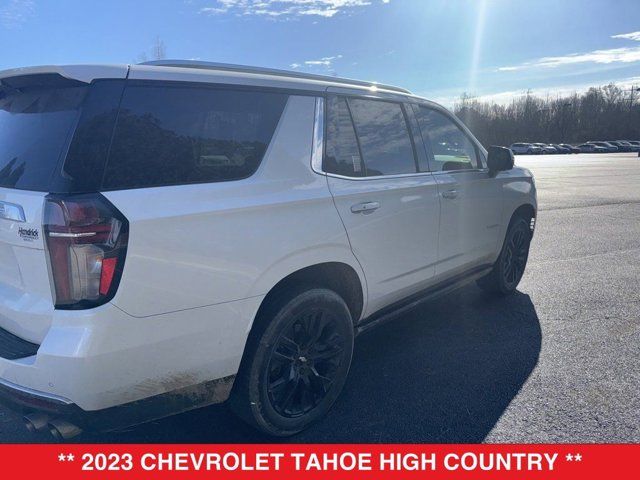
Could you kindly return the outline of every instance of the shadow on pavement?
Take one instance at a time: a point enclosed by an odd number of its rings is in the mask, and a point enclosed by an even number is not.
[[[469,286],[364,334],[357,339],[353,364],[345,390],[327,417],[307,431],[283,441],[300,442],[481,442],[491,430],[529,376],[537,362],[541,346],[541,330],[535,309],[528,295],[519,292],[507,298],[489,298],[474,286]],[[76,440],[83,442],[178,442],[197,443],[270,442],[275,440],[257,433],[234,417],[225,405],[202,409],[134,428],[124,432],[96,435],[84,435]]]

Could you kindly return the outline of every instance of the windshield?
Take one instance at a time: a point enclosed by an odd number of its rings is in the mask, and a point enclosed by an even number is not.
[[[29,87],[20,89],[0,88],[0,187],[39,191],[48,191],[51,178],[70,134],[77,120],[79,108],[86,93],[87,87]]]

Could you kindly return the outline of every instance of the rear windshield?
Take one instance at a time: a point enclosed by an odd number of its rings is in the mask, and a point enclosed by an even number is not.
[[[65,149],[70,135],[75,127],[79,110],[88,88],[82,86],[62,87],[44,87],[32,86],[16,89],[4,85],[0,90],[0,187],[39,191],[48,191],[51,178]]]

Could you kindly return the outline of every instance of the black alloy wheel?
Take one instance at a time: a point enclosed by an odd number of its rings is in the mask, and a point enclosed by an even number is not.
[[[523,276],[528,256],[530,237],[530,232],[521,227],[521,228],[514,229],[508,240],[503,253],[502,260],[503,265],[502,269],[506,285],[515,288]]]
[[[292,418],[302,416],[317,407],[326,396],[335,380],[347,345],[347,339],[341,334],[332,312],[319,309],[309,312],[301,317],[293,319],[290,324],[279,337],[272,351],[267,369],[268,375],[267,391],[269,400],[274,410],[283,417]]]
[[[243,359],[230,397],[230,406],[241,418],[254,427],[270,435],[287,436],[300,432],[325,415],[338,397],[346,381],[352,358],[354,337],[354,326],[350,311],[343,298],[334,291],[322,287],[301,286],[281,292],[273,298],[267,300],[267,306],[259,315],[251,332]]]
[[[523,276],[527,263],[532,233],[530,227],[531,219],[522,217],[514,217],[510,223],[506,234],[501,252],[490,273],[477,281],[478,286],[486,291],[503,295],[507,295],[514,292]]]

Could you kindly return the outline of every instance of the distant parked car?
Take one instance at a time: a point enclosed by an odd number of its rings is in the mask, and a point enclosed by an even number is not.
[[[619,144],[622,149],[619,151],[633,152],[637,152],[640,150],[640,146],[635,145],[630,142],[631,141],[621,140],[617,140],[616,143]]]
[[[596,145],[592,143],[584,143],[586,144],[579,145],[579,146],[581,153],[608,153],[609,151],[607,148]]]
[[[617,142],[594,141],[592,141],[587,142],[603,148],[608,152],[613,152],[622,151]]]
[[[570,150],[570,153],[576,153],[574,154],[581,153],[581,152],[580,148],[577,147],[569,144],[558,144],[562,147],[566,148]]]
[[[570,148],[557,144],[549,144],[556,149],[557,153],[563,154],[567,154],[571,153],[571,152]]]
[[[631,145],[637,147],[639,152],[640,150],[640,141],[628,141]]]
[[[532,145],[539,147],[542,151],[541,153],[544,154],[551,154],[558,153],[556,149],[553,146],[542,143],[533,143]]]
[[[538,154],[542,153],[542,149],[529,143],[514,143],[508,148],[515,154]]]
[[[626,141],[618,140],[614,140],[616,141],[610,141],[606,142],[609,143],[617,147],[619,152],[630,152],[634,151],[634,149],[632,145]]]

